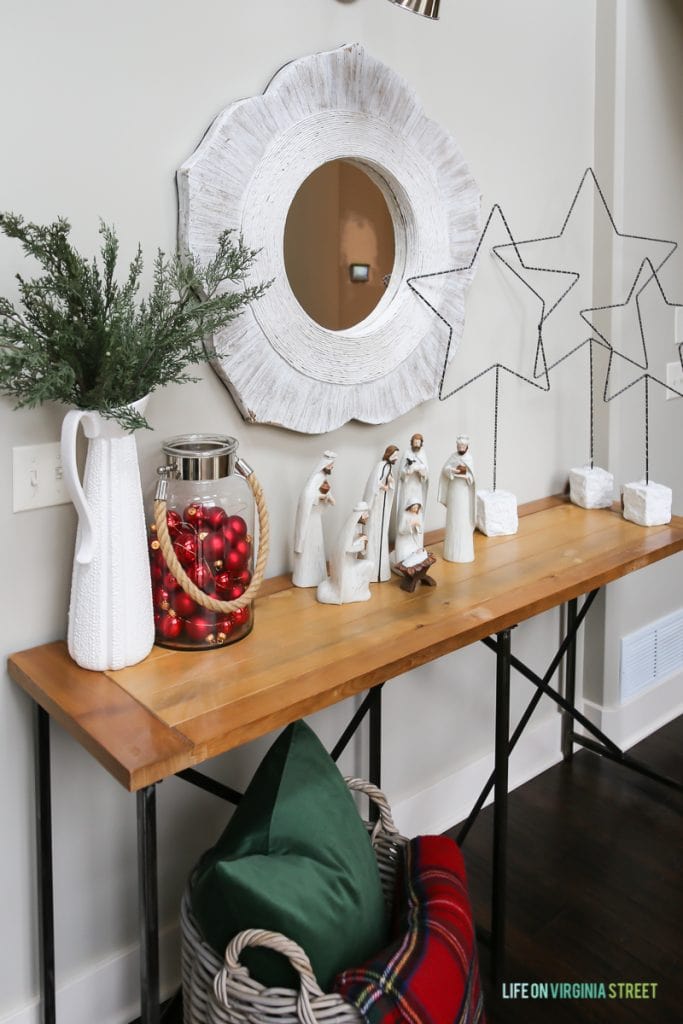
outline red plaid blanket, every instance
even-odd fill
[[[369,1024],[485,1024],[474,929],[467,891],[464,861],[456,843],[447,837],[422,836],[412,840],[407,848],[404,870],[397,892],[397,921],[392,944],[361,967],[344,971],[335,981],[335,991],[356,1007]]]

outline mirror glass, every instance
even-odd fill
[[[293,292],[302,307],[315,322],[330,330],[345,330],[365,320],[382,300],[394,265],[395,249],[393,220],[382,191],[360,166],[344,159],[321,164],[301,185],[291,204],[286,221],[284,240],[284,260],[288,279]]]

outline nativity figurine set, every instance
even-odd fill
[[[424,515],[429,485],[429,467],[422,434],[415,433],[401,457],[397,445],[389,445],[369,475],[362,498],[353,506],[329,554],[329,572],[323,532],[323,518],[326,509],[335,504],[330,480],[337,455],[331,451],[324,452],[305,484],[298,502],[295,525],[293,582],[296,587],[315,588],[318,601],[328,604],[342,604],[370,600],[370,584],[387,582],[394,574],[399,577],[402,589],[412,593],[419,584],[434,586],[429,570],[437,558],[424,547]],[[456,449],[444,465],[439,478],[438,501],[446,507],[446,532],[443,557],[446,561],[466,563],[474,560],[474,531],[477,524],[477,498],[473,463],[467,435],[459,435],[456,440]],[[390,551],[390,531],[394,536],[394,546]]]

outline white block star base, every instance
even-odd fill
[[[482,533],[489,537],[515,534],[518,530],[518,521],[517,502],[516,498],[512,493],[500,490],[491,491],[481,490],[476,492],[476,528]]]
[[[642,480],[624,485],[622,498],[624,518],[642,526],[652,526],[668,524],[671,520],[672,508],[672,489],[664,485],[652,482],[648,483]]]
[[[569,478],[571,503],[586,509],[610,507],[613,501],[614,489],[614,478],[612,474],[599,467],[584,466],[580,468],[574,468],[570,470]]]

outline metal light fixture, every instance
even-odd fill
[[[439,10],[440,0],[389,0],[393,3],[408,11],[424,16],[433,20],[437,20],[439,16]]]

